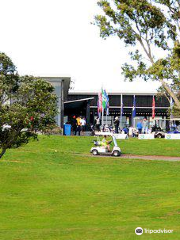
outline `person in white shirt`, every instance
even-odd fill
[[[100,131],[100,128],[101,122],[99,117],[96,117],[95,122],[95,129],[98,131]]]
[[[86,119],[85,118],[81,118],[80,123],[81,123],[82,135],[86,129]]]
[[[147,134],[148,128],[148,122],[146,118],[144,118],[142,124],[142,132],[143,134]]]

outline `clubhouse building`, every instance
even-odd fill
[[[112,92],[108,92],[109,100],[109,115],[104,117],[104,122],[112,126],[115,116],[120,117],[121,113],[121,107],[123,103],[123,113],[121,119],[121,127],[128,126],[136,126],[137,122],[142,118],[146,117],[151,126],[156,120],[156,124],[165,129],[168,124],[170,104],[168,100],[165,96],[158,97],[156,92],[146,92],[142,93],[136,92],[118,92],[114,91]],[[97,106],[98,96],[98,92],[86,91],[74,91],[70,90],[71,77],[40,77],[49,82],[54,86],[56,94],[58,98],[58,114],[56,117],[56,122],[58,126],[63,127],[64,123],[71,122],[73,116],[81,116],[86,118],[88,128],[94,124],[94,120],[98,115]],[[135,97],[136,115],[135,119],[132,117],[133,103],[134,96]],[[152,119],[152,108],[153,96],[155,100],[155,117],[156,118]]]
[[[139,93],[133,92],[129,93],[125,92],[108,92],[109,100],[109,114],[107,117],[107,123],[111,125],[113,122],[115,117],[118,116],[120,117],[122,104],[123,104],[122,127],[127,125],[130,126],[136,126],[137,122],[142,118],[146,117],[149,123],[156,120],[156,124],[165,129],[169,116],[168,109],[169,111],[170,105],[168,99],[164,96],[159,97],[156,92],[146,93]],[[98,114],[97,110],[98,92],[69,91],[67,99],[64,103],[64,114],[66,122],[71,121],[73,116],[81,116],[85,117],[89,126],[94,123],[94,119]],[[134,118],[132,117],[133,101],[135,95],[136,107],[136,117]],[[155,120],[152,119],[152,109],[153,95],[155,99]],[[104,117],[104,122],[106,122],[106,117]]]

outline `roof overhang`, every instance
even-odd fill
[[[91,100],[95,98],[93,97],[89,98],[87,98],[75,100],[68,101],[64,102],[65,104],[77,102],[81,102]]]
[[[150,96],[157,95],[157,92],[153,91],[155,92],[129,92],[125,91],[127,92],[110,91],[106,93],[108,93],[108,95],[134,95],[140,96],[138,95],[142,96],[140,95],[145,96]],[[80,91],[70,90],[69,93],[69,95],[93,95],[95,96],[99,94],[99,92],[95,91]]]
[[[69,101],[64,102],[64,105],[65,109],[74,109],[81,108],[87,104],[87,102],[95,98],[93,97],[89,98],[87,98],[75,100]]]

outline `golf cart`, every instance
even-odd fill
[[[116,156],[116,157],[121,155],[121,150],[118,146],[117,143],[116,138],[112,133],[108,132],[98,132],[100,133],[96,133],[97,140],[94,140],[94,147],[92,147],[90,152],[94,155],[101,155],[99,154],[105,155]],[[102,138],[107,138],[105,137],[110,136],[112,139],[110,141],[106,141],[105,145]],[[113,148],[112,150],[108,149],[108,144],[110,147],[110,144],[113,144]]]

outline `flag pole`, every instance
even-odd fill
[[[106,127],[107,125],[107,109],[106,111]]]
[[[103,105],[102,108],[102,129],[103,127],[104,123],[103,119],[104,111]]]
[[[101,88],[102,100],[102,104],[101,102],[102,106],[102,128],[103,130],[104,120],[103,118],[104,114],[103,101],[103,84]]]
[[[134,94],[133,107],[133,108],[137,107],[135,105],[135,94]],[[135,129],[135,116],[133,116],[133,126]],[[133,111],[134,113],[134,110]]]
[[[121,106],[120,119],[120,127],[122,130],[122,93],[121,95]]]
[[[106,125],[108,125],[107,118],[107,117],[109,114],[109,98],[107,92],[106,94]]]

